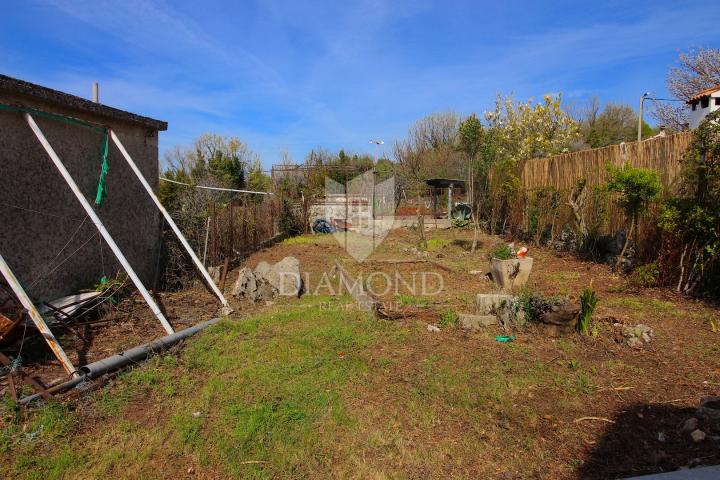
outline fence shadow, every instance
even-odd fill
[[[579,478],[588,479],[610,479],[673,471],[683,467],[690,467],[720,464],[720,452],[717,441],[710,437],[720,435],[720,422],[696,417],[696,409],[675,407],[669,404],[637,404],[625,410],[614,418],[614,422],[590,452],[579,473]],[[704,441],[694,442],[689,431],[684,431],[683,427],[686,421],[693,417],[698,418],[698,428],[708,436]]]

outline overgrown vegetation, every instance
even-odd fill
[[[719,273],[717,264],[718,252],[720,248],[720,212],[717,207],[720,202],[720,112],[716,111],[708,115],[699,127],[694,131],[692,145],[684,159],[679,193],[667,197],[663,203],[659,221],[659,225],[663,233],[663,247],[660,266],[665,283],[673,283],[678,292],[693,292],[699,287],[717,293],[718,277]]]

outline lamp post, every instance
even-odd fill
[[[380,146],[384,144],[384,140],[375,139],[369,141],[369,143],[375,145],[376,154],[374,163],[373,161],[372,176],[372,204],[371,208],[372,224],[372,235],[373,251],[375,247],[375,184],[375,165],[379,159],[378,153]]]
[[[642,132],[643,116],[644,100],[650,96],[650,92],[645,92],[640,98],[639,110],[638,125],[638,129],[637,140],[639,143],[642,139]]]

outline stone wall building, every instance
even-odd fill
[[[110,127],[118,136],[150,184],[157,190],[159,169],[158,158],[158,132],[167,130],[167,123],[120,110],[31,83],[0,75],[0,252],[31,296],[37,301],[48,300],[95,286],[104,275],[109,278],[122,269],[27,123],[22,113],[1,106],[29,108],[70,117]],[[109,171],[106,178],[107,196],[96,211],[116,242],[147,287],[153,288],[160,245],[160,214],[114,144],[109,142]],[[102,134],[61,120],[34,115],[35,120],[89,202],[94,203],[101,168],[100,153]]]

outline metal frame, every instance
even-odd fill
[[[29,113],[24,113],[27,122],[30,127],[40,142],[83,208],[123,267],[134,284],[141,294],[153,313],[158,319],[168,334],[174,333],[174,329],[170,324],[131,266],[126,258],[90,204],[84,196],[58,156],[46,138],[33,118]]]
[[[227,315],[232,312],[232,309],[221,291],[210,276],[207,270],[185,238],[176,224],[170,215],[161,203],[129,154],[114,131],[110,128],[109,132],[112,139],[146,191],[162,214],[184,248],[193,261],[197,269],[223,305],[223,314]]]
[[[62,365],[64,369],[68,374],[76,376],[77,371],[52,332],[16,277],[3,257],[0,254],[0,270],[15,294],[29,314],[30,317],[53,352]]]

